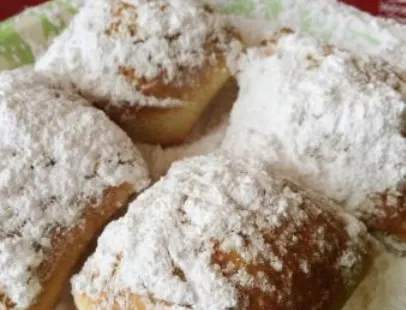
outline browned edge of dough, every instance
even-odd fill
[[[290,293],[298,292],[300,296],[308,296],[304,300],[292,299],[294,309],[286,308],[258,288],[238,287],[240,296],[249,302],[250,307],[243,309],[258,310],[263,310],[271,308],[275,310],[301,310],[304,305],[311,306],[310,301],[318,301],[318,289],[326,287],[329,297],[320,305],[313,304],[314,309],[331,310],[340,310],[345,304],[370,270],[373,260],[372,245],[371,240],[367,234],[362,237],[365,247],[358,248],[357,252],[360,256],[359,264],[355,266],[353,277],[350,283],[344,283],[344,279],[339,279],[341,271],[332,266],[338,263],[338,257],[344,254],[344,250],[350,237],[346,231],[345,223],[334,215],[334,210],[324,212],[319,215],[313,215],[312,221],[299,229],[298,234],[301,238],[298,246],[293,246],[291,255],[287,255],[284,259],[284,265],[295,268],[284,271],[285,275],[289,271],[298,274],[293,284],[296,288]],[[171,309],[171,305],[162,300],[158,300],[150,295],[140,296],[129,291],[125,290],[121,292],[116,291],[110,297],[108,292],[103,293],[95,300],[83,293],[74,293],[74,300],[79,310],[93,310],[97,309],[120,310],[148,310],[157,308]],[[272,278],[276,279],[277,290],[285,288],[281,272],[277,272],[264,263],[254,264],[247,263],[237,252],[221,252],[216,245],[216,241],[213,241],[212,263],[218,265],[227,278],[242,268],[247,268],[248,273],[255,275],[261,272]],[[322,261],[322,265],[316,262],[310,280],[303,277],[298,269],[297,260],[304,255],[312,256],[312,248],[307,248],[306,240],[315,228],[329,226],[329,233],[337,249],[330,252]],[[266,243],[273,247],[286,227],[283,226],[275,230],[263,232]],[[121,307],[117,300],[119,295],[123,297],[126,303],[125,309]],[[241,305],[246,303],[242,299],[234,310],[242,310]],[[175,270],[176,274],[182,278],[183,270]],[[235,267],[231,270],[227,269],[228,265]],[[190,305],[182,305],[187,309]],[[312,280],[315,285],[311,286]],[[289,298],[288,294],[283,297]]]
[[[105,111],[107,115],[125,131],[134,142],[140,142],[156,144],[167,146],[180,144],[185,141],[188,136],[191,132],[205,110],[216,96],[224,87],[231,77],[228,69],[223,66],[207,68],[197,80],[193,87],[180,88],[173,85],[172,94],[167,88],[167,98],[172,98],[180,92],[182,94],[180,99],[186,102],[181,106],[165,108],[161,107],[148,107],[130,106],[124,103],[119,105],[105,102],[95,102],[95,106]],[[158,98],[163,97],[158,86],[150,95]]]
[[[34,304],[27,309],[32,310],[51,310],[56,305],[60,298],[63,290],[68,283],[73,272],[78,263],[82,258],[88,247],[100,233],[105,226],[120,209],[125,206],[134,191],[132,184],[124,183],[116,187],[107,188],[104,192],[102,201],[99,205],[95,206],[91,204],[86,208],[84,214],[81,218],[79,224],[69,230],[64,230],[54,231],[52,238],[52,246],[49,252],[45,252],[45,260],[36,271],[35,271],[40,279],[43,289],[41,293]],[[6,305],[6,309],[13,309],[14,306],[12,302],[4,293],[0,293],[2,302]]]
[[[397,184],[394,190],[387,190],[369,195],[364,203],[358,212],[361,220],[364,221],[369,230],[386,246],[388,250],[395,254],[403,256],[406,255],[406,179]]]
[[[367,255],[365,255],[361,271],[354,280],[354,285],[349,286],[342,294],[337,294],[331,302],[331,306],[327,309],[323,310],[341,310],[350,298],[362,281],[364,280],[372,266],[373,258],[372,253],[370,250]],[[155,306],[160,305],[164,309],[169,310],[171,306],[163,301],[154,299],[150,296],[148,297],[149,301],[141,298],[136,294],[128,292],[123,292],[123,294],[127,294],[129,295],[127,307],[123,309],[116,303],[110,308],[108,310],[149,310],[154,309]],[[101,306],[102,302],[106,299],[107,296],[103,295],[97,301],[93,300],[85,294],[74,294],[75,306],[80,310],[106,310],[108,309]],[[154,301],[154,306],[146,303],[150,301]],[[241,310],[237,308],[231,310]],[[285,310],[292,310],[290,309],[282,309]]]

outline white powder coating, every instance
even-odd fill
[[[383,59],[394,65],[406,68],[406,25],[400,23],[395,20],[382,17],[373,16],[339,0],[249,0],[246,7],[255,28],[251,27],[254,36],[262,32],[266,32],[270,28],[289,27],[302,33],[310,35],[323,41],[365,56],[373,55]],[[220,10],[231,7],[235,0],[205,0]],[[262,26],[257,27],[254,21],[262,21]],[[233,12],[244,11],[233,7]],[[249,4],[253,4],[251,9]]]
[[[268,174],[258,162],[247,160],[232,161],[219,154],[190,158],[174,164],[167,175],[142,194],[132,203],[126,216],[110,224],[100,237],[95,254],[89,258],[81,272],[72,279],[74,295],[84,294],[97,302],[96,309],[111,309],[114,303],[121,309],[129,308],[130,294],[135,294],[145,303],[148,309],[244,309],[244,297],[241,302],[238,287],[248,289],[258,288],[270,296],[277,307],[287,309],[294,296],[298,301],[308,293],[308,287],[292,296],[292,283],[294,278],[312,279],[312,268],[321,264],[331,269],[333,279],[349,284],[359,267],[365,247],[365,229],[362,224],[327,201],[307,193],[288,181]],[[236,252],[247,265],[239,267],[231,262],[222,264],[218,250],[223,253]],[[274,279],[260,270],[255,274],[250,273],[247,264],[262,264],[271,266],[276,274]],[[316,294],[322,300],[328,294],[322,286]],[[148,303],[148,298],[158,302],[155,306]],[[324,215],[327,222],[322,221]]]
[[[231,124],[222,147],[237,156],[255,157],[263,160],[275,169],[283,171],[317,191],[330,197],[351,208],[359,205],[368,194],[381,191],[394,186],[406,176],[406,139],[401,133],[405,134],[405,104],[397,90],[404,88],[406,79],[399,74],[389,70],[387,66],[374,60],[363,61],[349,53],[321,44],[313,38],[292,34],[282,36],[279,40],[259,50],[251,49],[243,63],[244,68],[239,76],[240,95],[232,111]]]
[[[148,88],[159,82],[181,87],[193,83],[193,78],[185,78],[185,72],[194,72],[209,64],[213,65],[220,61],[218,53],[230,55],[229,60],[233,58],[233,53],[240,50],[241,44],[230,35],[230,28],[224,18],[211,12],[206,6],[195,0],[93,0],[86,3],[67,29],[52,45],[36,65],[36,69],[65,86],[75,86],[84,94],[97,100],[105,100],[118,104],[123,103],[140,106],[158,106],[162,107],[183,104],[183,102],[175,98],[158,98],[143,95],[143,87]]]
[[[406,26],[400,23],[395,20],[382,17],[377,17],[365,12],[361,11],[355,7],[347,5],[342,0],[315,0],[311,1],[303,0],[283,0],[283,4],[284,8],[276,18],[274,24],[292,27],[301,32],[306,33],[327,42],[349,50],[358,54],[367,56],[372,55],[383,59],[394,65],[406,68]],[[254,0],[258,2],[266,3],[266,0]],[[312,21],[310,26],[308,22],[310,18]]]
[[[76,226],[84,210],[90,203],[90,199],[100,200],[104,190],[127,182],[133,186],[134,192],[142,190],[149,182],[146,166],[141,156],[128,137],[101,112],[91,107],[79,97],[46,87],[46,83],[35,75],[31,69],[20,69],[16,71],[0,73],[0,254],[0,292],[5,293],[16,305],[15,309],[27,309],[41,290],[41,285],[34,271],[44,260],[44,250],[50,250],[52,231],[60,227],[69,228]]]

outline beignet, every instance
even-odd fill
[[[126,204],[129,197],[149,185],[148,173],[144,161],[128,136],[101,112],[82,99],[75,95],[51,88],[28,68],[0,73],[0,309],[23,309],[38,310],[51,309],[59,299],[61,291],[68,282],[73,268],[88,244],[115,213]]]
[[[133,202],[124,218],[110,224],[99,239],[95,254],[89,258],[82,270],[72,281],[74,298],[79,310],[99,309],[120,310],[176,309],[221,310],[229,309],[316,310],[339,309],[360,280],[368,265],[368,238],[363,224],[327,200],[306,191],[288,180],[268,173],[257,162],[248,160],[231,161],[218,153],[184,160],[174,164],[166,176],[142,194]]]
[[[126,131],[133,140],[153,143],[168,144],[180,143],[186,138],[209,103],[230,77],[229,65],[234,63],[242,48],[240,40],[225,18],[213,12],[211,8],[199,1],[191,0],[88,0],[66,31],[56,40],[36,65],[36,70],[66,87],[74,87],[105,112]]]
[[[320,43],[313,38],[298,35],[285,30],[264,43],[262,47],[250,49],[242,62],[242,69],[238,76],[240,94],[233,108],[229,129],[222,147],[239,158],[249,156],[265,161],[270,168],[280,171],[313,190],[333,199],[363,220],[372,231],[406,241],[406,211],[405,196],[406,158],[406,74],[374,58],[362,59],[351,53]]]

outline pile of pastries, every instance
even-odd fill
[[[146,310],[150,309],[339,310],[369,270],[377,241],[401,256],[406,250],[406,74],[377,59],[363,58],[286,29],[278,30],[256,46],[247,46],[227,18],[199,0],[88,0],[68,27],[51,45],[34,66],[0,72],[0,309],[53,310],[68,282],[78,310]],[[239,86],[222,146],[211,154],[187,158],[173,164],[165,176],[153,184],[145,161],[135,144],[139,142],[170,146],[184,143],[210,104],[223,104],[212,100],[232,81]]]

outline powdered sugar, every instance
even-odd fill
[[[111,309],[113,302],[125,308],[129,306],[131,292],[148,305],[148,299],[158,307],[166,308],[173,304],[175,309],[223,309],[232,308],[245,309],[245,300],[238,288],[245,289],[259,288],[269,297],[268,302],[285,309],[290,301],[298,307],[308,290],[292,294],[292,271],[299,278],[300,266],[306,265],[307,279],[311,279],[313,264],[322,264],[319,259],[324,259],[334,281],[347,283],[359,270],[364,248],[365,228],[355,219],[343,214],[329,202],[304,191],[288,181],[267,174],[260,163],[251,160],[231,161],[218,153],[184,160],[174,164],[166,176],[142,194],[132,203],[126,216],[109,225],[100,238],[96,252],[87,262],[80,274],[73,278],[73,292],[78,295],[85,294],[91,299],[98,302],[97,309]],[[322,300],[337,288],[333,285],[317,288],[316,293]],[[274,278],[260,268],[263,264],[271,266],[278,275]],[[223,260],[227,253],[234,253],[238,255],[236,260]],[[351,225],[353,234],[350,239],[345,225]],[[248,266],[258,266],[258,272],[251,273]],[[305,242],[307,251],[298,251],[295,246],[303,247]]]
[[[39,78],[29,68],[0,73],[0,164],[0,291],[6,294],[16,305],[16,309],[25,309],[31,304],[42,288],[34,271],[44,259],[43,254],[51,245],[52,231],[60,227],[71,228],[77,224],[85,208],[93,201],[98,202],[106,188],[116,186],[126,182],[132,185],[135,191],[139,191],[149,184],[149,179],[145,164],[139,153],[132,144],[130,139],[101,112],[89,106],[87,102],[74,95],[68,94],[47,87],[46,82]]]
[[[304,34],[311,35],[325,42],[351,51],[364,56],[374,55],[387,61],[392,64],[406,68],[406,26],[390,19],[380,18],[361,11],[338,0],[257,0],[241,1],[247,6],[237,6],[235,0],[206,0],[220,9],[239,11],[247,10],[243,13],[249,13],[252,21],[262,22],[258,34],[271,28],[290,27]]]
[[[36,65],[36,69],[66,86],[74,85],[83,93],[97,100],[106,100],[115,103],[125,102],[131,105],[163,107],[184,104],[175,96],[161,96],[157,98],[144,93],[158,84],[171,84],[174,88],[188,87],[194,83],[197,77],[196,71],[205,66],[216,64],[228,53],[241,48],[240,43],[231,36],[229,27],[224,19],[199,2],[194,0],[159,0],[155,1],[141,0],[96,0],[87,2],[68,28],[53,44]]]
[[[280,170],[305,183],[314,189],[350,207],[358,206],[369,193],[382,191],[397,184],[406,174],[406,140],[401,134],[404,124],[402,117],[406,106],[400,95],[394,88],[401,89],[406,79],[383,66],[379,62],[371,60],[365,62],[350,54],[319,43],[313,38],[294,35],[285,35],[261,50],[252,49],[248,54],[243,72],[239,75],[240,95],[232,113],[230,128],[224,143],[224,148],[239,156],[248,156],[260,158],[276,169]]]
[[[338,0],[315,0],[311,1],[303,0],[284,0],[283,3],[285,9],[281,10],[279,15],[274,19],[276,25],[280,25],[292,27],[303,33],[309,34],[324,41],[349,50],[363,56],[374,55],[387,61],[392,64],[406,68],[406,60],[405,56],[406,46],[406,26],[390,19],[380,18],[371,15],[361,11]],[[260,2],[264,0],[254,0]]]
[[[197,140],[190,143],[179,146],[178,147],[164,148],[158,145],[140,144],[138,146],[148,164],[152,180],[157,180],[165,174],[173,162],[189,157],[206,154],[216,150],[221,144],[226,127],[228,123],[226,118],[220,125],[214,128],[204,136]]]

